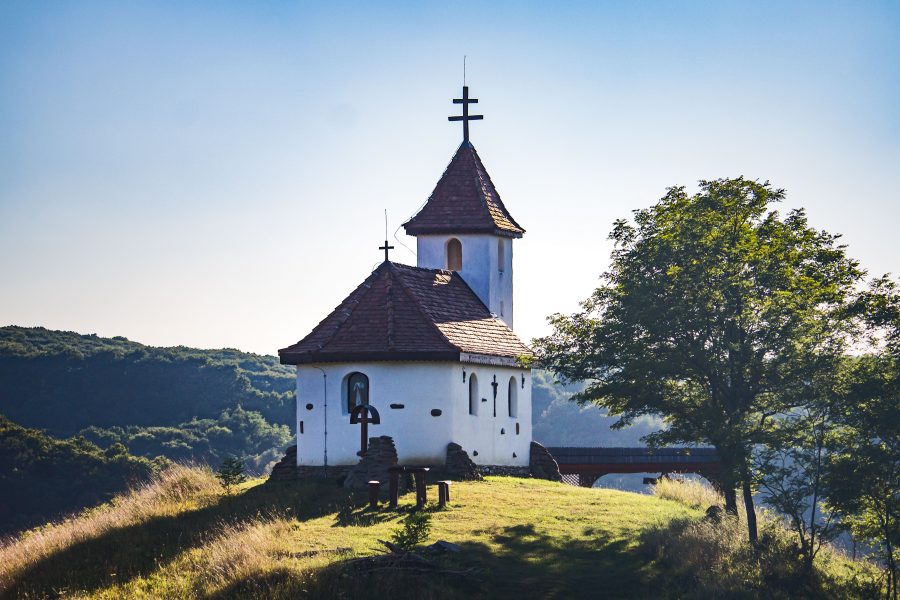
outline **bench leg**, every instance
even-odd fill
[[[389,475],[389,508],[396,509],[398,505],[399,489],[399,473],[391,472]]]

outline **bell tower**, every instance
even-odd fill
[[[468,109],[477,99],[469,98],[468,87],[464,86],[462,98],[452,100],[456,104],[462,104],[462,115],[449,117],[450,121],[463,121],[463,140],[425,205],[418,213],[403,225],[407,234],[417,238],[417,265],[424,268],[456,270],[490,311],[512,328],[513,324],[513,241],[522,237],[525,231],[513,218],[504,205],[469,137],[469,121],[482,119],[482,115],[470,115]]]

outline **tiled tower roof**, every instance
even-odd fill
[[[436,233],[490,233],[519,239],[525,231],[510,215],[502,201],[473,145],[465,140],[460,146],[425,205],[416,215],[404,224],[406,234],[413,235]]]

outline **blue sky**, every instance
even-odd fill
[[[446,120],[460,91],[463,55],[468,55],[468,82],[486,120],[472,124],[472,138],[506,204],[528,233],[515,246],[516,329],[525,340],[544,332],[548,313],[574,310],[608,264],[610,223],[658,200],[668,186],[737,175],[769,180],[789,193],[784,208],[805,206],[814,226],[842,233],[851,253],[873,274],[897,270],[900,205],[896,183],[900,161],[900,2],[795,3],[661,2],[534,3],[22,2],[6,0],[0,11],[0,322],[117,335],[156,345],[228,346],[270,354],[302,337],[369,273],[380,258],[385,208],[393,231],[423,203],[458,145],[461,127]],[[394,260],[414,263],[414,256],[398,245]]]

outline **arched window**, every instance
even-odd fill
[[[508,385],[508,415],[513,418],[517,417],[518,408],[517,401],[517,397],[518,389],[516,377],[512,376],[510,379]]]
[[[460,271],[462,268],[462,246],[460,241],[455,238],[451,238],[447,244],[447,270]]]
[[[501,238],[498,241],[498,269],[500,273],[503,273],[505,269],[505,240]]]
[[[471,374],[469,378],[469,414],[473,415],[477,415],[480,401],[476,374]]]
[[[367,376],[359,372],[355,372],[348,375],[346,382],[344,408],[348,413],[356,406],[369,403],[369,381]]]

